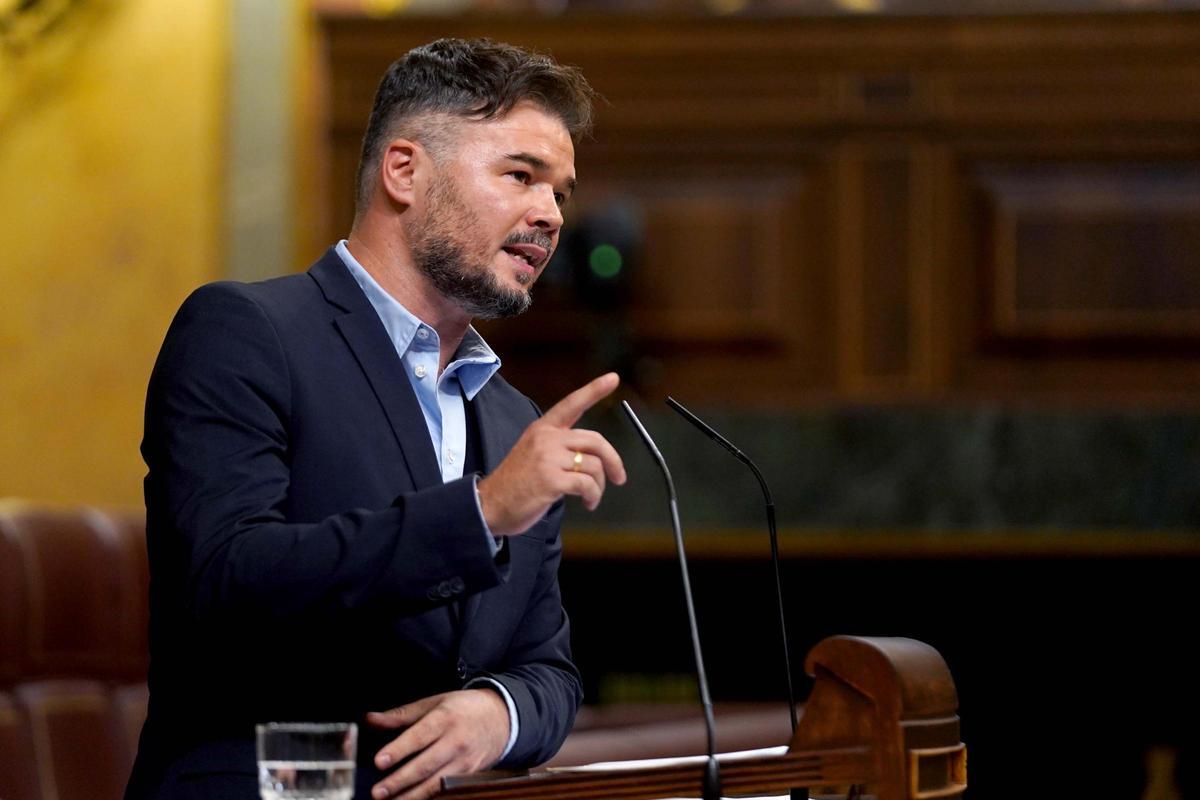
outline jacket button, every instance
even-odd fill
[[[465,679],[468,674],[468,668],[466,662],[460,658],[457,663],[457,674],[460,679]]]
[[[465,583],[462,578],[457,576],[449,580],[449,587],[452,593],[457,594],[462,593],[465,588]]]

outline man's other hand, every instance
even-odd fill
[[[442,776],[472,773],[489,768],[498,761],[508,740],[510,722],[505,702],[497,692],[487,687],[454,691],[425,698],[388,711],[368,713],[367,722],[377,728],[403,730],[402,734],[375,755],[375,765],[385,770],[409,758],[402,766],[372,788],[372,799],[397,797],[403,800],[423,800],[439,793]]]
[[[600,503],[607,480],[619,485],[625,483],[626,475],[621,458],[613,447],[597,432],[572,428],[589,408],[618,388],[619,378],[615,373],[608,373],[567,395],[525,430],[508,455],[491,474],[479,481],[478,492],[484,519],[493,535],[518,535],[529,529],[564,495],[580,496],[587,510],[594,510]]]

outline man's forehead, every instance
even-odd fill
[[[552,167],[562,165],[554,163],[566,160],[566,167],[574,164],[574,147],[569,131],[561,119],[531,102],[526,101],[518,104],[505,115],[491,119],[473,120],[468,130],[474,129],[479,136],[505,152],[522,152],[542,160]]]

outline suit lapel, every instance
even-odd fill
[[[329,302],[344,311],[332,321],[352,351],[381,405],[400,448],[416,489],[440,484],[442,479],[420,406],[397,353],[376,312],[335,251],[332,247],[309,271]]]
[[[497,400],[494,377],[476,395],[471,404],[479,435],[480,452],[478,458],[481,471],[484,475],[490,474],[510,451],[522,431],[509,422],[502,403]],[[468,596],[462,603],[461,618],[462,629],[466,630],[478,610],[484,593],[477,593]],[[506,543],[505,547],[512,547],[511,543]]]
[[[481,449],[480,458],[484,474],[488,474],[495,469],[511,449],[522,431],[511,424],[506,418],[505,410],[497,400],[493,382],[489,381],[475,396],[473,403],[480,436]]]

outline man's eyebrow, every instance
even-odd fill
[[[527,153],[522,152],[507,154],[503,157],[508,160],[524,163],[539,171],[546,172],[550,171],[550,165],[544,160],[534,155]],[[573,193],[577,185],[577,180],[573,177],[567,180],[567,186],[569,193]]]

